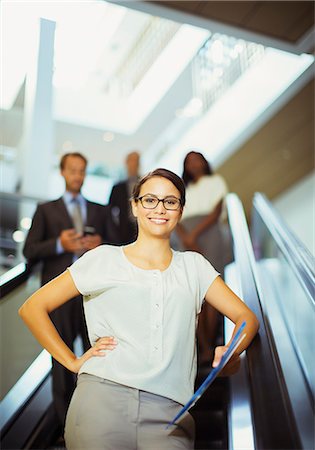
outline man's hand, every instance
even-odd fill
[[[93,356],[104,357],[108,351],[112,351],[117,347],[117,342],[115,338],[111,336],[105,336],[107,337],[102,337],[97,340],[94,345],[81,356],[74,359],[72,363],[68,367],[68,369],[75,373],[78,373],[83,363],[89,359]]]
[[[90,250],[95,248],[101,244],[102,243],[102,239],[100,235],[96,234],[92,234],[94,235],[87,235],[82,238],[82,243],[85,251],[86,250]]]
[[[66,252],[74,253],[78,253],[79,252],[84,251],[83,239],[81,233],[77,233],[75,229],[73,228],[71,229],[67,229],[62,231],[60,235],[60,242],[62,246]]]

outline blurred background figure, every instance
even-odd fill
[[[67,153],[61,158],[60,165],[61,174],[65,182],[65,192],[61,198],[38,205],[32,221],[32,224],[25,242],[23,254],[30,263],[42,262],[41,283],[45,284],[60,274],[85,252],[96,247],[106,240],[106,219],[107,211],[105,207],[99,204],[88,201],[81,195],[81,188],[85,180],[87,160],[81,153]],[[51,313],[51,317],[59,333],[70,348],[74,351],[74,341],[79,336],[82,340],[84,352],[90,347],[83,312],[82,298],[78,299],[74,298],[66,304],[61,306]],[[60,426],[63,427],[66,413],[77,377],[53,359],[52,373],[53,379],[53,399]]]
[[[178,224],[176,232],[182,249],[197,251],[205,256],[224,278],[224,266],[231,261],[231,251],[227,226],[224,222],[226,216],[224,200],[228,190],[225,180],[218,174],[213,173],[211,166],[202,154],[191,150],[184,159],[182,177],[186,186],[186,205],[184,209],[181,222]],[[198,331],[198,343],[200,363],[209,361],[211,357],[211,347],[213,348],[218,334],[220,321],[217,312],[209,304],[204,304],[199,320]]]
[[[111,192],[109,202],[114,232],[114,240],[113,244],[127,244],[132,242],[136,239],[137,233],[137,226],[136,221],[131,211],[130,198],[131,198],[133,189],[139,178],[140,155],[136,150],[127,155],[125,162],[128,178],[125,180],[114,185]]]

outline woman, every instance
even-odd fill
[[[192,417],[187,413],[176,428],[166,430],[165,426],[177,413],[193,393],[196,364],[195,340],[196,320],[204,299],[235,323],[235,330],[246,320],[246,336],[239,348],[239,354],[248,346],[258,329],[257,318],[236,295],[225,285],[209,262],[196,252],[173,252],[169,242],[171,234],[181,217],[185,203],[185,188],[181,178],[166,169],[157,169],[141,179],[133,191],[132,210],[138,222],[138,236],[135,242],[123,247],[102,245],[79,258],[69,269],[31,296],[20,309],[20,314],[40,343],[62,364],[80,376],[67,415],[65,435],[67,449],[112,449],[117,450],[192,449],[194,429]],[[63,342],[49,318],[49,313],[79,293],[83,293],[86,319],[92,348],[80,357],[76,357]],[[213,365],[217,365],[227,347],[217,347]],[[237,365],[239,359],[236,355],[230,366]]]
[[[186,206],[181,221],[176,228],[176,232],[181,242],[180,250],[196,250],[207,258],[223,278],[225,264],[231,261],[231,247],[227,237],[229,236],[226,224],[222,222],[225,217],[224,200],[228,190],[224,179],[218,174],[214,174],[210,164],[200,152],[191,151],[185,157],[182,177],[186,186]],[[199,320],[198,339],[199,360],[201,364],[207,363],[211,357],[218,330],[218,315],[215,309],[205,303]]]
[[[218,271],[222,274],[227,257],[225,256],[226,252],[220,219],[225,215],[224,206],[224,200],[228,190],[224,179],[218,174],[214,174],[212,169],[209,163],[201,153],[192,151],[186,155],[183,165],[183,173],[182,177],[186,187],[186,206],[180,223],[177,228],[177,232],[185,249],[198,250],[210,261]]]

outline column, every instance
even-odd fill
[[[28,195],[42,198],[46,198],[48,193],[49,179],[52,167],[54,146],[54,127],[52,113],[53,90],[52,85],[53,67],[55,22],[45,19],[40,19],[34,42],[34,49],[26,78],[23,133],[19,148],[20,157],[19,160],[20,166],[21,194]]]

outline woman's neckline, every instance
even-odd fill
[[[172,256],[171,260],[169,264],[164,270],[158,269],[145,269],[138,266],[129,260],[124,250],[125,246],[120,246],[121,253],[125,261],[131,266],[141,271],[148,272],[157,272],[164,273],[170,269],[173,263],[174,259],[174,253],[175,253],[173,249],[170,249],[172,254]]]

